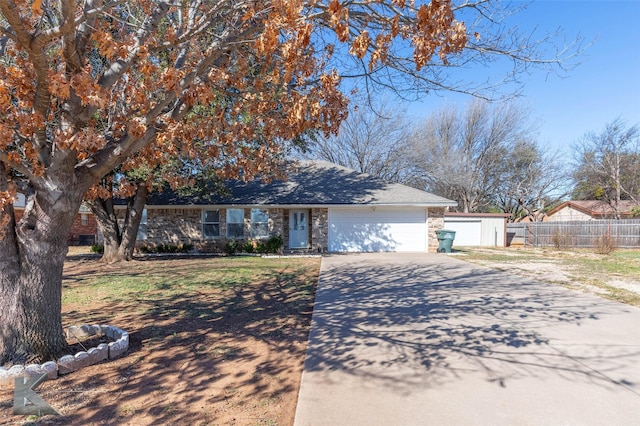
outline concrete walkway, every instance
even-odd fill
[[[324,257],[295,420],[296,426],[347,425],[640,425],[640,309],[473,265],[445,255],[403,254],[361,254]]]

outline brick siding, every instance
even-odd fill
[[[320,252],[324,252],[328,251],[328,208],[313,208],[311,216],[312,227],[311,244],[312,249]]]
[[[147,239],[137,241],[137,246],[146,245],[171,244],[175,245],[186,244],[192,244],[201,252],[222,252],[229,241],[234,240],[226,238],[227,233],[226,208],[217,208],[168,209],[147,209]],[[269,208],[268,212],[269,218],[269,237],[282,235],[287,246],[288,242],[285,234],[288,234],[288,228],[285,224],[286,218],[286,210],[279,208]],[[202,214],[203,210],[219,210],[220,230],[218,237],[204,239],[202,229]],[[251,208],[244,208],[244,228],[243,237],[236,240],[240,243],[247,241],[256,241],[250,237],[251,227]],[[124,217],[124,210],[119,215]]]
[[[436,232],[444,228],[444,216],[445,208],[429,208],[428,211],[427,229],[428,235],[428,253],[436,253],[439,245]]]
[[[226,208],[212,209],[219,210],[220,224],[220,237],[203,239],[202,228],[202,208],[152,209],[147,209],[147,239],[138,241],[138,245],[178,244],[192,244],[201,252],[222,252],[229,241],[226,237]],[[309,237],[309,247],[313,252],[328,252],[328,208],[314,208],[307,210],[310,216]],[[284,242],[284,248],[289,249],[289,209],[275,208],[269,208],[269,236],[282,235]],[[438,242],[436,232],[444,228],[444,208],[429,208],[427,224],[428,240],[428,252],[437,252]],[[239,242],[252,241],[250,237],[250,228],[251,208],[244,208],[244,234],[242,239],[238,239]]]

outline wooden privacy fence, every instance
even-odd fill
[[[640,219],[630,219],[626,220],[603,220],[560,222],[523,223],[507,223],[507,246],[532,246],[539,247],[560,245],[566,247],[589,248],[598,246],[598,242],[604,237],[611,237],[616,247],[624,248],[640,248]]]

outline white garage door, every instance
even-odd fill
[[[427,222],[426,209],[393,209],[389,208],[343,209],[329,209],[329,251],[336,252],[427,252]]]
[[[452,221],[445,219],[444,229],[456,231],[453,243],[453,246],[481,246],[481,236],[482,224],[480,220]]]

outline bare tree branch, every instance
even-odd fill
[[[607,202],[612,208],[616,218],[620,218],[619,202],[625,199],[629,199],[640,202],[640,147],[640,125],[628,126],[622,119],[618,118],[610,123],[599,133],[589,132],[573,147],[575,158],[575,171],[573,175],[575,185],[574,196],[579,199],[601,199]]]

